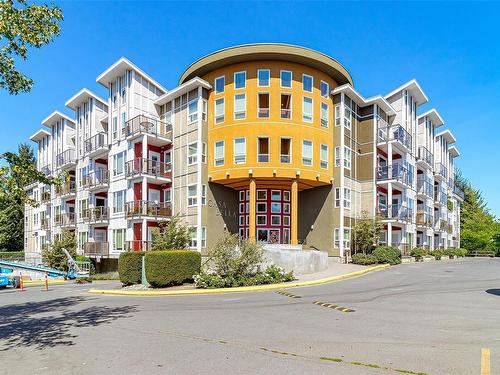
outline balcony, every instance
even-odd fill
[[[459,197],[463,202],[464,199],[464,191],[460,189],[456,184],[453,188],[453,193]]]
[[[400,164],[395,164],[391,166],[381,166],[377,168],[377,180],[380,182],[397,182],[403,185],[412,185],[413,181],[413,177],[408,171],[405,167]]]
[[[417,178],[417,195],[422,195],[432,199],[433,197],[433,184],[430,182],[431,181],[423,176],[419,175]]]
[[[41,167],[40,168],[40,172],[44,174],[45,176],[49,176],[52,172],[50,167],[49,165],[45,165]]]
[[[55,192],[56,196],[64,197],[71,196],[75,194],[76,194],[76,185],[75,181],[70,181],[55,187]]]
[[[432,168],[434,164],[433,154],[426,148],[422,146],[421,145],[418,149],[417,163],[422,163],[428,167],[428,168]]]
[[[57,214],[55,217],[55,224],[60,226],[63,227],[70,227],[75,225],[76,223],[75,219],[75,215],[74,211],[69,213]]]
[[[434,199],[436,203],[446,206],[448,202],[448,197],[445,189],[441,188],[437,186],[434,186]]]
[[[447,181],[448,176],[448,172],[447,168],[441,163],[439,162],[435,164],[435,176],[445,182]]]
[[[378,212],[382,217],[382,219],[386,220],[407,221],[411,221],[413,213],[413,211],[408,209],[406,206],[399,205],[392,205],[384,206],[382,205],[378,207]]]
[[[109,243],[107,242],[86,242],[83,247],[84,255],[90,257],[98,257],[109,256]]]
[[[167,218],[171,217],[171,207],[170,203],[166,203],[146,201],[142,201],[126,202],[126,216],[129,218],[145,216],[157,217],[162,218]]]
[[[50,191],[43,191],[41,195],[41,202],[45,204],[46,204],[50,203],[51,199],[51,195]]]
[[[42,218],[41,221],[41,229],[44,230],[48,230],[50,227],[50,218],[45,217],[47,218]]]
[[[152,249],[152,241],[135,240],[133,241],[126,241],[126,251],[151,251]]]
[[[126,175],[128,178],[139,177],[143,176],[155,178],[164,179],[167,181],[171,181],[171,163],[164,163],[149,159],[143,158],[136,158],[126,163]]]
[[[417,210],[416,218],[416,222],[417,226],[433,227],[433,218],[431,214],[422,210]]]
[[[125,139],[132,139],[141,135],[147,135],[153,137],[148,142],[148,143],[160,146],[166,144],[171,143],[172,135],[172,127],[171,125],[156,119],[154,119],[144,115],[138,115],[126,122],[121,135]]]
[[[101,207],[96,207],[88,208],[84,211],[83,215],[83,219],[91,224],[105,224],[109,220],[108,207],[100,206]]]
[[[85,154],[90,157],[97,157],[102,155],[108,152],[109,150],[108,137],[108,133],[101,132],[85,140],[84,145]]]
[[[94,191],[106,189],[108,188],[109,180],[109,171],[104,169],[100,169],[91,172],[82,179],[82,185],[86,187],[90,190]]]
[[[392,142],[396,145],[400,145],[404,147],[405,151],[411,152],[412,146],[412,138],[411,134],[406,131],[401,125],[388,125],[386,122],[379,119],[377,129],[377,144],[384,144]]]
[[[76,166],[76,151],[73,149],[69,149],[61,153],[56,156],[56,162],[57,168],[64,169],[72,168]]]

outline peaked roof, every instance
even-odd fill
[[[416,80],[417,79],[413,79],[409,81],[398,87],[386,95],[385,94],[385,98],[387,99],[401,91],[406,90],[410,91],[412,95],[416,101],[418,105],[424,104],[428,102],[428,98]]]

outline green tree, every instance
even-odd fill
[[[380,233],[383,229],[383,225],[379,217],[369,218],[366,211],[361,211],[361,217],[356,223],[352,231],[352,239],[355,251],[356,252],[361,252],[366,255],[377,243],[379,239]]]
[[[10,94],[17,94],[21,92],[29,92],[33,85],[33,81],[17,69],[15,59],[27,60],[29,47],[39,48],[51,42],[55,36],[59,35],[60,31],[60,21],[64,18],[59,7],[51,5],[37,5],[31,2],[29,3],[25,0],[0,0],[0,88],[7,89]]]
[[[153,241],[152,246],[153,250],[179,250],[187,248],[190,242],[191,238],[192,229],[181,222],[181,219],[179,215],[174,215],[169,222],[163,223],[160,224],[159,228],[153,229]]]
[[[76,246],[77,246],[75,233],[67,230],[65,230],[62,234],[60,239],[55,239],[52,244],[48,246],[43,250],[42,255],[43,262],[48,266],[54,268],[64,271],[68,271],[68,259],[62,249],[65,248],[74,259],[76,258]]]

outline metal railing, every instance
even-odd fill
[[[441,176],[445,179],[447,179],[448,175],[448,171],[446,167],[441,163],[439,162],[435,164],[435,174]]]
[[[55,224],[62,226],[71,226],[76,224],[75,217],[75,213],[73,212],[69,212],[71,213],[67,213],[57,214],[55,217]]]
[[[126,163],[126,173],[127,177],[129,177],[143,174],[152,175],[158,177],[171,178],[171,164],[144,158],[136,158]]]
[[[433,185],[430,180],[423,176],[422,177],[418,176],[417,179],[417,193],[426,195],[427,196],[431,198],[433,197]]]
[[[82,177],[81,183],[80,183],[82,187],[92,188],[100,186],[103,186],[109,183],[109,171],[105,169],[100,169],[91,172],[87,175]]]
[[[433,155],[426,147],[422,146],[421,145],[418,149],[418,154],[417,159],[425,162],[432,167],[433,165],[433,159],[434,161]]]
[[[135,240],[133,241],[126,241],[126,251],[151,251],[152,249],[152,241],[139,240]]]
[[[446,190],[435,185],[434,188],[434,200],[444,205],[446,205],[448,201],[448,198]]]
[[[377,142],[387,142],[395,140],[403,144],[406,148],[411,149],[412,145],[412,138],[411,134],[407,131],[400,125],[389,125],[384,121],[379,121],[377,132]]]
[[[395,180],[407,184],[411,185],[413,181],[411,176],[408,171],[403,165],[399,164],[395,164],[391,166],[379,166],[377,169],[377,179],[380,181],[391,180]]]
[[[172,126],[160,120],[156,119],[143,115],[137,115],[125,123],[125,127],[122,128],[122,137],[127,138],[127,137],[142,134],[148,134],[165,137],[171,139],[172,133]]]
[[[109,243],[107,242],[86,242],[83,246],[84,255],[89,256],[108,256],[109,254]]]
[[[87,154],[91,153],[100,149],[107,149],[109,145],[108,144],[108,134],[103,132],[99,132],[99,133],[91,137],[84,141],[85,148],[85,153]]]
[[[42,218],[41,221],[41,228],[42,230],[46,230],[49,229],[50,225],[50,218],[49,218],[45,217],[47,218]]]
[[[87,208],[84,213],[83,218],[88,221],[91,222],[103,222],[108,220],[109,218],[109,212],[108,207],[102,206],[98,207],[95,207]]]
[[[431,227],[433,224],[433,218],[431,214],[423,210],[417,210],[416,218],[416,222],[418,226],[419,225]]]
[[[56,164],[59,168],[67,164],[72,163],[76,163],[76,153],[74,149],[69,149],[65,151],[64,151],[56,156]]]
[[[125,207],[126,209],[126,217],[143,216],[169,217],[171,217],[171,212],[172,212],[170,203],[157,202],[138,200],[140,201],[127,202]]]
[[[51,194],[50,191],[43,191],[41,195],[41,201],[42,203],[46,203],[50,202],[51,198]]]
[[[457,195],[463,200],[464,198],[464,191],[460,189],[456,184],[453,188],[453,192]]]
[[[55,190],[55,194],[59,196],[71,194],[75,194],[76,192],[76,185],[75,181],[70,181],[60,185],[56,185]]]
[[[413,214],[412,210],[408,209],[408,207],[399,204],[395,205],[379,205],[378,209],[378,213],[380,214],[383,219],[390,219],[403,221],[407,221],[411,220]]]

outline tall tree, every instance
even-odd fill
[[[37,5],[32,2],[29,3],[25,0],[0,0],[0,88],[8,90],[10,94],[17,94],[21,92],[29,92],[33,85],[33,80],[26,76],[16,68],[16,59],[28,60],[28,47],[39,48],[51,42],[55,36],[59,35],[60,31],[60,22],[63,18],[62,12],[59,7],[51,5]]]

